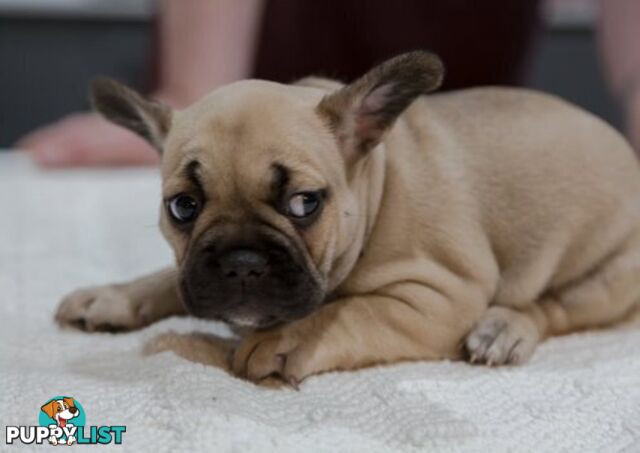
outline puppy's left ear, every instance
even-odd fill
[[[419,96],[427,93],[439,87],[443,79],[444,69],[442,62],[436,55],[421,51],[413,51],[390,59],[375,67],[356,81],[323,98],[317,107],[318,114],[326,120],[334,133],[347,163],[352,162],[380,143],[384,134],[393,124],[399,115]]]
[[[64,396],[63,401],[66,402],[69,407],[75,407],[74,400],[74,399],[69,397],[65,397]]]
[[[90,96],[94,109],[107,119],[132,131],[139,135],[150,143],[161,153],[163,148],[164,141],[170,129],[172,113],[171,108],[159,102],[145,98],[130,88],[114,80],[106,78],[98,78],[91,81]]]

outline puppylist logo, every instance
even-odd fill
[[[95,444],[121,444],[123,435],[126,431],[126,427],[121,425],[111,426],[86,426],[86,416],[82,405],[72,397],[64,396],[55,396],[41,406],[39,414],[39,426],[6,426],[6,443],[10,445],[19,442],[26,444],[39,444],[48,443],[52,445]]]

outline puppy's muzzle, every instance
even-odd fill
[[[202,246],[193,248],[182,268],[181,283],[182,298],[187,309],[193,315],[204,318],[219,319],[233,324],[256,327],[263,327],[304,317],[319,307],[325,297],[322,286],[307,267],[299,252],[286,242],[256,233],[247,238],[239,239],[217,235],[204,238]]]

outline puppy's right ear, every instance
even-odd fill
[[[114,80],[106,78],[98,78],[91,81],[90,96],[94,109],[107,119],[132,131],[144,138],[156,148],[161,154],[164,142],[170,127],[172,114],[171,108],[157,101],[146,99],[130,88]]]
[[[40,407],[42,408],[40,409],[45,413],[51,418],[53,418],[55,411],[54,405],[56,404],[55,401],[52,401]]]

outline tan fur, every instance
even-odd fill
[[[481,88],[418,98],[371,149],[358,158],[348,157],[315,108],[336,85],[311,80],[294,87],[259,81],[243,81],[221,88],[183,112],[174,112],[165,145],[162,169],[164,195],[190,189],[181,171],[188,158],[197,155],[204,168],[201,175],[214,198],[197,221],[192,238],[202,234],[210,223],[223,214],[237,222],[257,212],[286,234],[303,242],[309,262],[326,283],[332,301],[307,318],[265,331],[250,333],[235,352],[231,366],[236,373],[257,381],[275,373],[294,383],[314,373],[408,360],[458,358],[465,349],[472,360],[491,364],[522,363],[544,337],[620,321],[640,301],[640,173],[634,153],[623,138],[603,121],[554,97],[526,90],[499,88]],[[315,226],[300,234],[262,202],[267,185],[266,169],[275,159],[288,163],[297,186],[329,185],[333,197]],[[174,249],[179,267],[189,250],[190,238],[170,227],[163,210],[161,228]],[[83,315],[66,300],[58,317],[64,324]],[[175,292],[160,301],[170,307],[150,321],[177,311]],[[155,288],[151,285],[135,298],[153,299]]]

